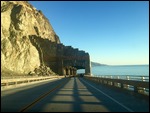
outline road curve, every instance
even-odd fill
[[[136,97],[120,92],[115,91],[89,81],[83,78],[77,77],[73,77],[71,78],[66,78],[59,80],[55,80],[44,83],[42,83],[36,86],[29,87],[25,89],[17,89],[1,92],[1,111],[3,112],[7,111],[26,112],[140,112],[144,112],[149,111],[149,102],[144,100],[139,99]]]

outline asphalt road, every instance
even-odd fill
[[[92,82],[85,79],[83,78],[73,77],[71,78],[66,78],[58,80],[54,80],[29,86],[18,88],[13,89],[5,91],[1,91],[1,112],[54,112],[148,112],[149,110],[149,102],[138,98],[134,96],[121,92],[116,91]]]

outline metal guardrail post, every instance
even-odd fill
[[[118,79],[121,77],[117,76],[117,80]]]
[[[126,79],[129,80],[129,76],[126,76]]]
[[[137,93],[138,93],[138,89],[135,85],[134,87],[134,92]]]
[[[140,86],[139,90],[142,92],[146,91],[145,90],[145,88],[141,88]],[[141,77],[142,81],[145,81],[145,77]]]
[[[121,84],[121,88],[124,88],[124,84],[122,82]]]
[[[129,85],[126,84],[125,86],[128,90],[129,89]],[[129,76],[126,76],[126,79],[129,80]]]
[[[144,80],[145,82],[145,77],[141,77],[143,82]]]
[[[112,86],[113,84],[114,83],[110,81],[110,85]],[[114,77],[110,76],[110,80],[111,79]]]
[[[119,83],[116,83],[117,87],[119,87]],[[117,80],[118,79],[121,77],[117,76]]]

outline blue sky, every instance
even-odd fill
[[[61,42],[62,43],[67,46],[71,45],[72,47],[77,48],[85,51],[89,53],[91,61],[98,62],[103,64],[114,65],[149,64],[149,1],[122,1],[118,2],[104,1],[56,1],[29,1],[37,10],[41,10],[43,13],[49,20],[53,28],[56,33],[60,38]]]

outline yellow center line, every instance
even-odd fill
[[[52,92],[59,88],[60,87],[64,84],[66,80],[64,81],[51,90],[46,93],[42,95],[38,98],[33,101],[33,102],[26,106],[22,109],[18,112],[23,112],[29,109],[30,108],[42,99],[48,95]],[[67,78],[67,80],[68,80],[68,79]]]

